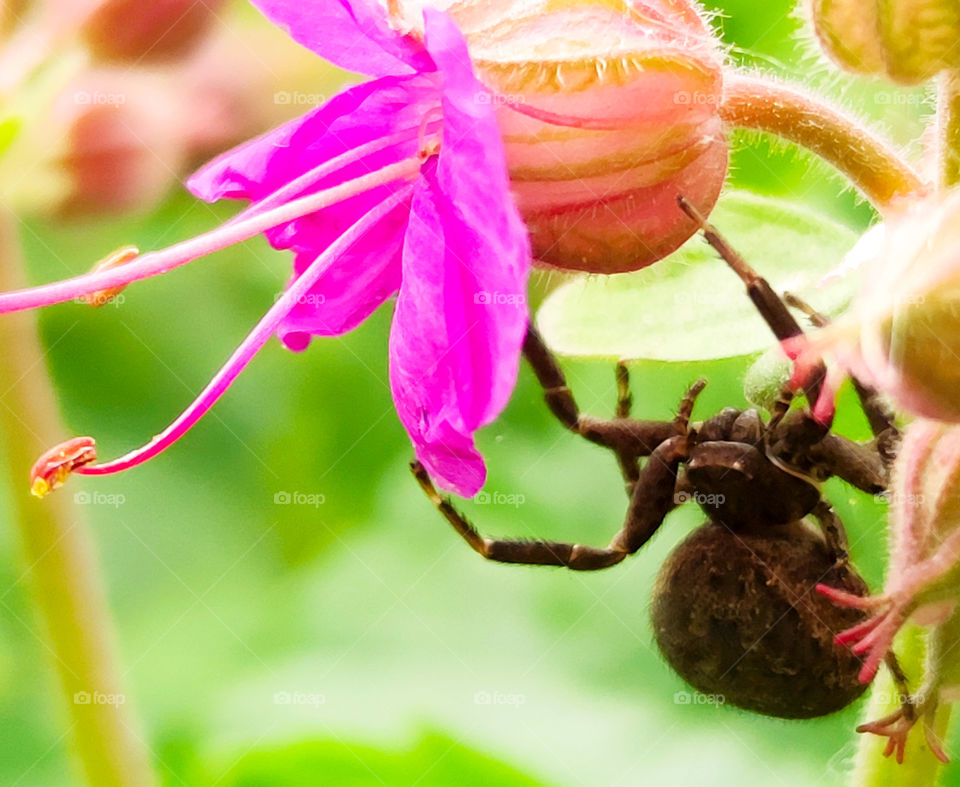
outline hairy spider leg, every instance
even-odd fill
[[[440,495],[420,462],[411,463],[411,470],[426,495],[459,535],[479,554],[487,559],[507,563],[557,566],[582,571],[602,570],[621,562],[627,555],[635,553],[647,542],[675,506],[675,488],[680,465],[689,455],[688,423],[693,403],[705,384],[701,379],[688,392],[681,405],[677,421],[670,425],[683,428],[683,434],[674,434],[661,442],[650,454],[634,487],[623,525],[607,547],[600,548],[574,543],[538,540],[491,539],[485,537],[446,499]]]

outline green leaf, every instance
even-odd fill
[[[419,785],[423,787],[445,787],[454,784],[464,787],[481,787],[495,784],[504,787],[535,787],[544,783],[441,734],[427,734],[407,751],[389,751],[352,741],[348,744],[341,739],[326,741],[305,741],[289,744],[266,744],[253,748],[245,747],[238,758],[236,751],[227,761],[227,770],[222,763],[212,769],[209,781],[196,780],[196,784],[216,782],[224,787],[312,787],[319,784],[340,785],[344,787],[380,787],[384,785]]]
[[[671,256],[639,272],[607,276],[585,275],[563,285],[548,296],[538,314],[537,323],[548,344],[559,354],[609,359],[648,359],[670,361],[694,361],[746,355],[768,349],[775,340],[748,298],[743,285],[698,235]],[[792,290],[826,315],[835,315],[848,306],[855,284],[851,277],[820,289],[814,285],[835,267],[858,239],[854,231],[802,206],[787,201],[760,196],[744,191],[730,191],[723,197],[710,219],[740,254],[771,282],[776,291]]]

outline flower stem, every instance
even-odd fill
[[[14,511],[13,523],[19,528],[27,570],[26,575],[40,628],[35,635],[53,659],[69,718],[74,747],[87,782],[98,787],[146,787],[155,783],[149,764],[149,756],[132,720],[129,704],[125,702],[116,666],[107,605],[88,531],[66,495],[42,505],[30,496],[26,484],[18,481],[26,477],[35,455],[61,436],[55,397],[42,363],[37,362],[43,355],[32,316],[24,314],[0,319],[0,345],[3,349],[3,362],[0,366],[0,391],[4,391],[0,413],[0,457],[14,478],[9,488]],[[0,287],[9,288],[23,284],[15,222],[11,215],[0,212]]]
[[[951,69],[943,72],[940,77],[938,108],[939,164],[941,188],[949,188],[960,184],[960,69]]]
[[[904,161],[891,145],[839,110],[826,104],[822,99],[769,79],[740,75],[728,78],[720,112],[723,119],[732,126],[772,133],[809,150],[818,155],[847,177],[881,213],[899,199],[927,189],[927,185],[908,163]]]

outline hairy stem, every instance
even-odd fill
[[[938,127],[940,186],[945,189],[960,184],[960,69],[951,69],[943,72],[940,76],[940,82],[938,102]]]
[[[8,485],[14,512],[13,525],[19,529],[26,566],[25,579],[31,593],[39,629],[35,634],[54,663],[66,707],[71,735],[87,782],[98,787],[146,787],[155,784],[146,749],[136,729],[117,674],[108,609],[89,533],[67,495],[40,502],[30,496],[26,479],[35,456],[62,438],[55,397],[42,361],[43,351],[37,338],[34,318],[27,313],[0,318],[0,346],[3,356],[0,373],[0,457],[12,477]],[[0,212],[0,290],[23,285],[15,219]],[[23,623],[32,630],[33,622]]]
[[[883,212],[900,198],[927,190],[927,185],[908,163],[903,160],[894,148],[871,131],[822,99],[769,79],[741,75],[728,78],[723,103],[720,109],[721,117],[732,126],[771,133],[809,150],[824,159],[850,180],[879,211]]]

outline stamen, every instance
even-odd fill
[[[135,281],[164,273],[198,258],[249,239],[265,231],[339,203],[355,195],[398,180],[409,180],[419,173],[421,162],[417,156],[390,165],[323,191],[287,202],[274,208],[239,220],[235,219],[213,230],[160,251],[148,253],[125,265],[29,289],[0,294],[0,314],[43,306],[76,299],[100,291],[128,285]]]
[[[64,442],[46,452],[36,461],[30,473],[31,493],[40,499],[64,483],[70,473],[96,460],[96,452],[95,441],[90,437],[77,437]]]
[[[112,253],[94,266],[93,272],[108,270],[127,264],[139,256],[139,248],[132,246],[126,246]],[[100,290],[80,298],[85,302],[95,307],[101,307],[111,302],[124,290],[125,285],[112,288]]]
[[[145,445],[115,460],[102,464],[89,464],[89,460],[71,468],[81,475],[103,475],[119,472],[140,464],[157,455],[174,443],[190,429],[214,404],[275,332],[283,319],[296,304],[301,301],[331,265],[358,240],[409,198],[413,187],[407,186],[394,193],[363,216],[325,250],[314,261],[289,287],[271,308],[194,401],[162,432]]]
[[[418,129],[410,128],[389,136],[376,139],[352,149],[320,165],[287,183],[238,215],[232,220],[237,221],[260,213],[279,204],[286,202],[295,197],[320,180],[367,156],[416,137],[421,141],[418,147],[422,148],[422,139],[426,131],[425,125],[429,124],[431,132],[436,130],[437,119],[429,119],[429,112]]]

